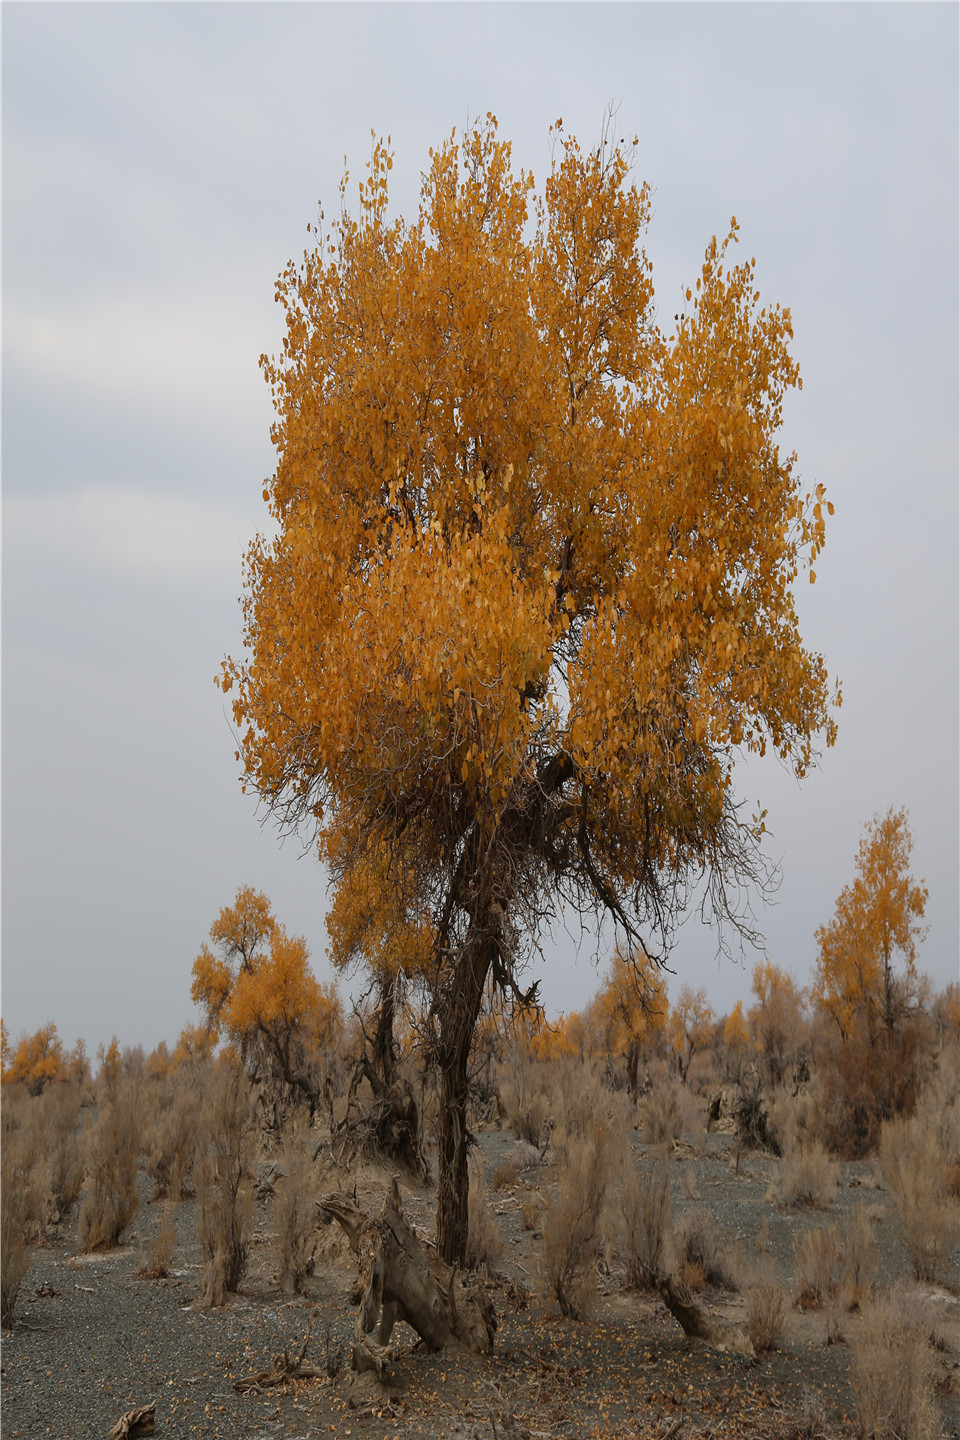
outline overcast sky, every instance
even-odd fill
[[[958,976],[958,18],[956,5],[198,5],[3,4],[3,696],[2,1015],[13,1035],[54,1019],[65,1042],[171,1043],[190,1019],[190,968],[212,920],[242,882],[267,891],[282,922],[308,939],[317,973],[325,979],[325,879],[315,859],[278,839],[240,792],[230,728],[213,677],[225,652],[238,655],[242,549],[266,518],[260,488],[273,468],[269,400],[257,359],[279,347],[274,277],[304,246],[319,201],[334,212],[344,159],[359,178],[375,131],[393,136],[395,209],[412,215],[429,146],[489,109],[541,185],[549,165],[548,126],[557,118],[588,145],[612,100],[655,194],[649,241],[662,320],[669,321],[710,240],[736,215],[765,296],[791,306],[804,390],[789,401],[782,445],[796,449],[805,489],[822,481],[836,508],[815,584],[798,597],[805,638],[844,683],[839,742],[801,786],[770,760],[741,774],[741,795],[769,807],[770,856],[783,862],[779,904],[761,916],[771,958],[805,982],[815,954],[814,935],[850,878],[863,822],[893,804],[910,809],[915,867],[931,890],[922,964],[939,987]],[[692,920],[675,954],[677,981],[705,985],[718,1012],[749,994],[749,970],[716,958],[715,937]],[[589,956],[561,935],[541,966],[548,1011],[580,1007],[597,986]]]

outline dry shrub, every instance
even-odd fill
[[[779,1174],[768,1191],[767,1198],[783,1208],[792,1209],[802,1207],[825,1209],[835,1200],[837,1189],[836,1166],[822,1145],[816,1141],[801,1142],[791,1137],[785,1139],[784,1155]]]
[[[912,1113],[930,1068],[930,1056],[921,1015],[904,1023],[891,1033],[884,1029],[873,1037],[858,1028],[844,1041],[830,1034],[827,1052],[817,1057],[822,1078],[823,1116],[830,1149],[845,1159],[860,1159],[875,1150],[884,1118]]]
[[[849,1211],[843,1221],[842,1236],[844,1275],[843,1282],[843,1299],[847,1309],[859,1308],[869,1298],[876,1270],[877,1260],[877,1247],[875,1233],[867,1208],[861,1204]]]
[[[762,1266],[747,1284],[745,1326],[746,1332],[757,1354],[782,1349],[786,1318],[785,1297],[782,1288],[776,1281],[771,1267]]]
[[[253,1197],[249,1169],[255,1132],[249,1084],[243,1071],[227,1059],[221,1059],[212,1077],[199,1128],[195,1170],[197,1182],[199,1238],[204,1261],[198,1305],[203,1308],[221,1305],[228,1294],[236,1291],[246,1270],[253,1214]]]
[[[466,1264],[472,1270],[484,1269],[489,1273],[495,1272],[502,1258],[503,1245],[499,1230],[489,1211],[485,1184],[478,1167],[474,1166],[470,1176],[468,1202],[468,1236],[466,1254]]]
[[[117,1080],[102,1089],[97,1119],[87,1130],[86,1192],[78,1219],[78,1242],[82,1250],[89,1252],[113,1248],[121,1243],[138,1210],[137,1172],[140,1137],[140,1115],[141,1083],[135,1079]]]
[[[47,1088],[37,1103],[46,1161],[46,1175],[43,1184],[47,1206],[47,1220],[55,1225],[69,1219],[77,1206],[83,1185],[84,1163],[80,1131],[81,1094],[79,1087],[65,1083]]]
[[[735,1291],[739,1289],[736,1267],[726,1256],[722,1237],[711,1213],[704,1206],[696,1206],[683,1212],[674,1225],[673,1244],[677,1263],[683,1266],[698,1266],[702,1272],[705,1282],[713,1286]]]
[[[541,1277],[544,1292],[557,1301],[564,1317],[584,1318],[593,1299],[596,1280],[595,1259],[603,1238],[610,1181],[624,1153],[630,1102],[625,1095],[611,1091],[583,1066],[564,1066],[559,1077],[563,1117],[552,1136],[560,1176],[555,1197],[544,1205]]]
[[[516,1185],[519,1177],[519,1168],[516,1162],[501,1162],[495,1169],[492,1183],[495,1190],[500,1190],[510,1188]]]
[[[36,1238],[40,1205],[35,1176],[37,1161],[34,1135],[21,1123],[24,1117],[16,1103],[12,1106],[5,1095],[3,1108],[2,1151],[2,1184],[0,1188],[0,1325],[7,1329],[12,1325],[14,1310],[21,1286],[31,1264],[31,1244]]]
[[[654,1289],[658,1278],[668,1273],[672,1266],[671,1233],[671,1212],[669,1188],[670,1166],[669,1150],[664,1146],[659,1148],[639,1167],[629,1156],[625,1164],[620,1211],[620,1244],[626,1266],[628,1286],[635,1289]]]
[[[951,1167],[941,1142],[938,1127],[929,1116],[921,1113],[909,1120],[899,1119],[883,1124],[878,1155],[879,1166],[897,1213],[903,1238],[911,1254],[916,1279],[931,1281],[960,1238],[960,1207],[950,1194]]]
[[[169,1196],[178,1201],[190,1192],[190,1181],[197,1141],[198,1122],[201,1105],[199,1087],[192,1082],[195,1077],[176,1074],[156,1084],[157,1106],[152,1132],[146,1144],[146,1168],[154,1183],[154,1200]],[[178,1188],[175,1193],[171,1187],[171,1177],[175,1172],[178,1178]]]
[[[739,1145],[749,1150],[765,1150],[777,1155],[781,1153],[780,1142],[776,1129],[772,1122],[760,1072],[752,1065],[744,1075],[733,1105],[735,1132]]]
[[[522,1202],[520,1209],[522,1225],[525,1231],[535,1232],[539,1229],[541,1220],[541,1206],[538,1198],[534,1196]]]
[[[543,1088],[542,1067],[532,1065],[524,1051],[518,1048],[513,1054],[509,1070],[509,1079],[505,1079],[501,1087],[501,1104],[507,1127],[520,1139],[540,1150],[547,1140],[550,1105],[549,1099]]]
[[[905,1318],[894,1297],[886,1297],[865,1305],[859,1330],[853,1337],[851,1376],[860,1434],[864,1440],[933,1440],[942,1433],[933,1389],[934,1375],[934,1357],[925,1335]]]
[[[136,1273],[136,1278],[145,1279],[164,1279],[171,1274],[177,1237],[176,1232],[177,1201],[171,1197],[162,1202],[160,1217],[149,1242],[146,1259]]]
[[[787,1434],[787,1440],[830,1440],[830,1431],[826,1408],[823,1399],[817,1391],[804,1385],[801,1392],[801,1404],[793,1419]]]
[[[560,1174],[556,1196],[544,1205],[541,1274],[543,1289],[548,1296],[557,1300],[562,1314],[567,1318],[584,1319],[591,1305],[596,1287],[595,1261],[602,1233],[604,1204],[611,1170],[607,1151],[608,1137],[600,1130],[591,1137],[575,1136],[565,1141],[558,1155]]]
[[[309,1132],[305,1124],[293,1122],[280,1161],[281,1177],[278,1181],[274,1205],[275,1247],[280,1288],[290,1287],[294,1293],[302,1294],[305,1280],[313,1271],[317,1225],[312,1167],[308,1156]]]
[[[820,1308],[839,1295],[844,1273],[842,1237],[838,1226],[833,1224],[828,1227],[808,1231],[795,1239],[795,1272],[797,1303],[804,1309]]]
[[[640,1124],[646,1143],[654,1145],[668,1144],[681,1139],[684,1134],[698,1132],[700,1124],[695,1102],[689,1090],[673,1077],[661,1075],[640,1102]]]
[[[827,1228],[809,1231],[795,1242],[797,1303],[804,1309],[823,1308],[825,1312],[828,1343],[842,1338],[842,1317],[846,1312],[862,1306],[869,1296],[876,1264],[876,1244],[872,1225],[863,1206],[848,1213],[841,1228],[834,1223]]]

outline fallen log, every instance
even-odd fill
[[[674,1276],[662,1274],[656,1278],[656,1286],[662,1300],[689,1338],[700,1340],[718,1351],[743,1355],[750,1358],[755,1358],[754,1348],[746,1334],[737,1326],[714,1318],[694,1300],[687,1286]]]
[[[154,1401],[125,1413],[109,1432],[109,1440],[133,1440],[137,1437],[155,1434],[155,1416],[156,1402]]]
[[[375,1370],[381,1380],[387,1372],[393,1353],[387,1348],[396,1322],[401,1319],[411,1326],[431,1352],[452,1346],[483,1354],[492,1352],[496,1320],[492,1303],[480,1280],[447,1267],[434,1250],[419,1239],[404,1217],[397,1176],[393,1178],[379,1220],[370,1219],[347,1195],[331,1194],[318,1201],[318,1209],[339,1223],[359,1260],[359,1274],[350,1301],[359,1305],[351,1367],[356,1371]]]

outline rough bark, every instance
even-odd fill
[[[671,1275],[660,1275],[657,1279],[657,1289],[664,1303],[689,1338],[698,1339],[717,1350],[754,1358],[754,1349],[749,1339],[739,1327],[715,1319],[694,1300],[687,1287]]]
[[[474,943],[468,942],[459,958],[455,980],[437,1008],[439,1021],[438,1067],[441,1078],[441,1101],[439,1123],[437,1246],[440,1257],[449,1265],[463,1268],[468,1242],[468,1152],[472,1139],[467,1126],[468,1064],[471,1046],[482,1004],[485,984],[498,947],[495,934],[485,928]]]
[[[492,1303],[480,1282],[445,1265],[438,1255],[416,1236],[403,1215],[398,1183],[394,1177],[379,1220],[372,1220],[347,1196],[332,1193],[318,1202],[319,1209],[340,1224],[359,1260],[360,1270],[350,1299],[359,1305],[351,1367],[359,1372],[373,1368],[382,1379],[392,1358],[388,1346],[396,1321],[407,1321],[431,1351],[452,1346],[486,1354],[492,1350],[496,1321]]]

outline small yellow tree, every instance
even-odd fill
[[[273,916],[267,896],[242,886],[233,907],[225,907],[209,932],[220,953],[215,956],[205,944],[193,966],[192,1000],[202,1008],[209,1033],[227,1038],[254,1076],[285,1083],[315,1110],[321,1094],[317,1066],[335,1047],[342,1023],[342,1009],[334,986],[319,984],[309,968],[309,952],[303,938],[289,935]]]
[[[818,1004],[835,1022],[842,1037],[850,1036],[857,1018],[863,1020],[871,1045],[880,1026],[889,1036],[914,1005],[916,997],[918,947],[927,932],[922,923],[928,892],[923,882],[915,880],[909,870],[913,843],[906,810],[890,808],[884,816],[875,816],[864,828],[857,857],[855,878],[839,895],[833,920],[816,931],[818,955],[812,992]],[[895,967],[897,955],[903,964],[899,974]]]

